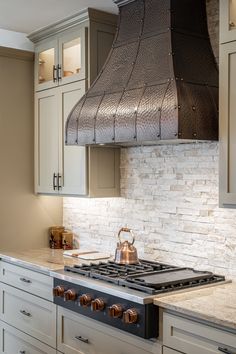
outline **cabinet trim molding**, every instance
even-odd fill
[[[89,20],[93,20],[93,21],[105,23],[114,26],[115,29],[117,25],[113,25],[115,21],[116,23],[117,15],[113,14],[109,14],[105,12],[97,10],[90,8],[88,8],[83,10],[78,13],[68,17],[44,28],[39,30],[35,31],[28,35],[28,37],[32,42],[36,43],[51,36],[72,28],[81,24]]]

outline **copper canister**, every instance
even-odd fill
[[[62,233],[62,248],[65,250],[69,250],[73,249],[73,233],[69,231],[67,231]]]
[[[55,249],[62,249],[62,234],[65,230],[65,227],[61,226],[53,226],[49,228],[49,244],[50,248]]]

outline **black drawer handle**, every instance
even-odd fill
[[[20,278],[21,281],[25,283],[29,283],[28,284],[32,283],[32,281],[28,279],[24,278]]]
[[[28,312],[24,310],[20,310],[20,313],[24,315],[24,316],[31,317],[33,316]]]
[[[232,353],[234,352],[228,350],[227,348],[219,347],[218,346],[218,351],[219,351],[226,354],[236,354],[236,353]]]
[[[21,350],[20,349],[19,354],[26,354],[26,351],[25,350]]]
[[[75,336],[75,340],[76,339],[83,342],[88,344],[89,342],[89,340],[88,339],[81,336]]]

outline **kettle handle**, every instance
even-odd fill
[[[131,244],[133,245],[135,241],[135,237],[133,232],[132,229],[126,227],[122,227],[119,231],[118,235],[119,241],[121,244],[121,239],[120,235],[122,232],[126,232],[131,234],[132,238],[132,242]]]

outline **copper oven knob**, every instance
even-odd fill
[[[92,300],[92,298],[90,294],[83,294],[82,296],[81,294],[79,301],[80,301],[80,305],[84,307],[86,307],[90,305]]]
[[[132,324],[137,322],[138,320],[138,313],[136,309],[134,308],[126,310],[123,314],[123,322],[127,324]]]
[[[71,289],[68,289],[64,294],[64,300],[67,301],[75,301],[77,297],[77,295],[75,291],[76,290]]]
[[[105,303],[103,299],[102,298],[98,298],[94,300],[91,303],[91,310],[94,311],[103,311],[105,307]]]
[[[54,297],[63,297],[65,290],[63,286],[57,285],[59,286],[57,286],[53,288],[53,293]]]
[[[122,316],[123,310],[121,305],[119,304],[115,304],[111,306],[108,309],[109,316],[113,317],[114,318],[118,318]]]

